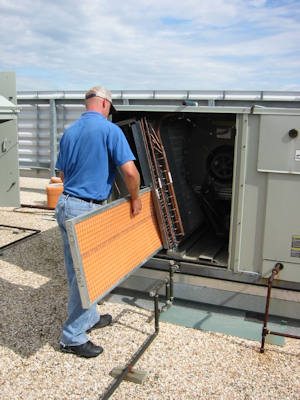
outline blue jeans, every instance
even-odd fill
[[[61,194],[55,210],[56,218],[62,235],[65,264],[69,289],[68,317],[63,327],[63,332],[61,338],[61,344],[68,346],[75,346],[83,344],[88,341],[86,331],[98,322],[100,318],[95,305],[88,309],[83,309],[80,296],[69,243],[66,229],[65,222],[70,219],[102,206],[91,202],[87,202],[79,199]]]

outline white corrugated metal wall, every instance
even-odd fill
[[[28,98],[27,103],[23,101],[19,103],[22,108],[18,119],[19,145],[19,154],[20,176],[39,177],[49,178],[53,173],[53,167],[51,164],[55,163],[56,154],[51,154],[51,135],[54,135],[54,139],[57,143],[56,150],[60,139],[65,129],[81,116],[85,109],[83,104],[70,104],[58,101],[55,103],[56,113],[56,131],[51,124],[51,119],[50,100],[48,103],[30,100]]]
[[[19,162],[22,171],[22,166],[32,168],[45,166],[45,168],[50,165],[50,114],[49,112],[50,106],[46,104],[36,105],[38,104],[22,104],[22,108],[18,119],[19,141]]]

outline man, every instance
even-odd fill
[[[112,102],[110,90],[100,86],[95,86],[86,93],[86,110],[79,119],[66,130],[60,141],[60,150],[56,165],[64,185],[64,191],[57,202],[56,217],[62,235],[64,255],[69,289],[68,318],[64,325],[60,345],[61,351],[88,358],[97,356],[102,353],[103,348],[94,344],[88,340],[86,332],[109,325],[112,319],[110,315],[99,316],[95,305],[89,309],[82,309],[78,286],[65,225],[65,221],[69,219],[100,207],[103,202],[110,196],[117,166],[122,169],[127,187],[131,197],[132,214],[136,215],[141,212],[142,206],[139,190],[140,184],[140,177],[134,163],[135,158],[121,129],[106,119],[111,111],[115,111]]]

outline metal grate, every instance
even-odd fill
[[[152,177],[160,209],[169,249],[176,251],[184,233],[172,179],[167,160],[166,155],[159,132],[155,131],[151,124],[147,120],[146,118],[142,118],[141,121],[142,131],[150,164]]]

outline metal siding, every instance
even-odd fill
[[[57,105],[57,129],[59,137],[60,138],[64,131],[74,122],[78,119],[85,110],[85,109],[84,105],[77,105],[71,104],[61,103]]]
[[[34,100],[30,99],[27,103],[21,105],[21,110],[18,122],[19,152],[19,161],[21,174],[27,176],[38,175],[44,177],[50,177],[50,161],[51,157],[50,150],[50,141],[51,137],[50,126],[50,105],[44,103],[45,95],[39,93],[39,99]],[[83,104],[68,104],[64,102],[56,104],[57,116],[57,136],[56,138],[58,150],[59,141],[64,131],[75,121],[80,117],[85,108]],[[20,103],[24,103],[24,98],[21,97]],[[54,97],[50,92],[48,99]],[[41,102],[41,97],[44,100]]]

